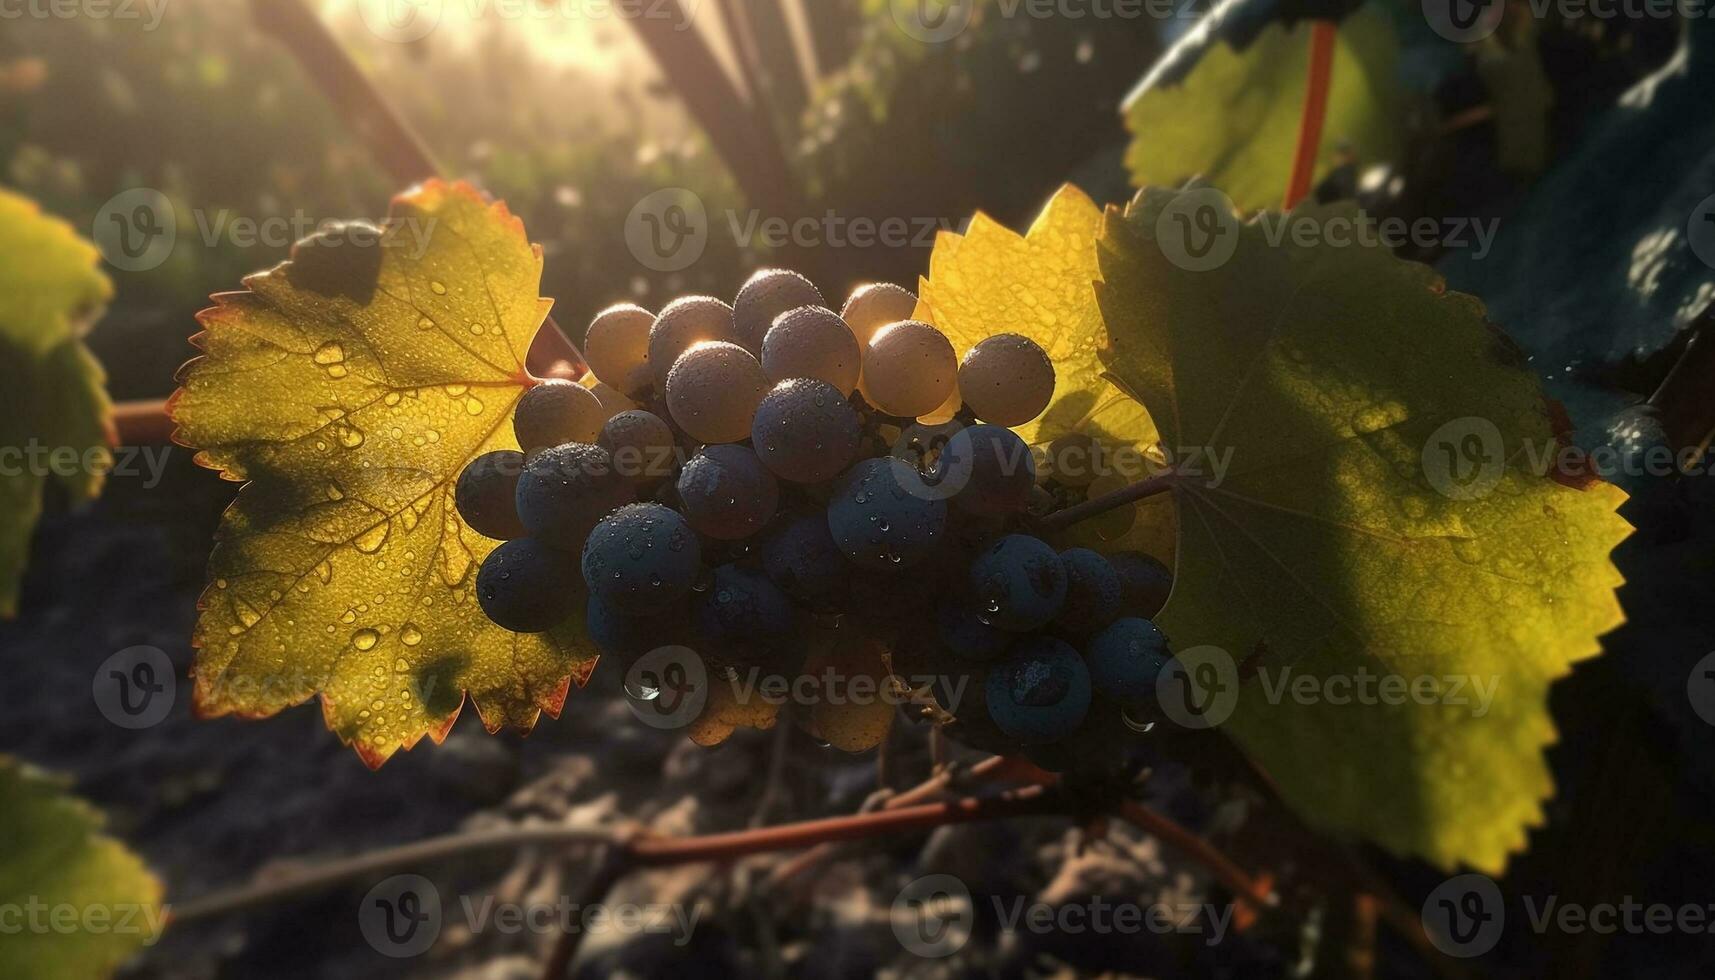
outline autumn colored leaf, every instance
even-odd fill
[[[1541,752],[1556,738],[1546,699],[1551,683],[1600,649],[1597,638],[1622,622],[1610,552],[1630,531],[1615,511],[1625,494],[1601,482],[1577,490],[1533,467],[1557,446],[1557,431],[1536,379],[1518,351],[1487,322],[1476,299],[1448,291],[1429,268],[1397,259],[1381,245],[1303,245],[1277,214],[1243,225],[1229,212],[1218,227],[1231,256],[1205,271],[1188,271],[1173,215],[1200,193],[1144,192],[1124,213],[1110,209],[1102,231],[1100,300],[1112,339],[1105,362],[1148,405],[1169,444],[1227,447],[1233,456],[1223,480],[1185,477],[1172,487],[1180,518],[1179,558],[1172,595],[1158,620],[1177,651],[1214,647],[1262,672],[1240,690],[1227,729],[1307,818],[1334,832],[1363,835],[1401,854],[1496,872],[1524,844],[1554,786]],[[1435,697],[1360,701],[1283,693],[1285,683],[1307,678],[1314,692],[1367,677],[1431,684]],[[1288,220],[1326,229],[1358,217],[1350,205],[1296,210]]]
[[[488,729],[531,729],[542,711],[558,714],[572,682],[586,681],[596,656],[581,638],[581,616],[548,634],[518,636],[489,623],[475,600],[476,569],[496,544],[464,525],[452,503],[453,484],[466,462],[487,451],[517,448],[510,423],[513,406],[533,381],[524,368],[525,354],[551,303],[538,295],[543,256],[503,204],[489,204],[467,185],[431,182],[397,197],[381,230],[355,225],[299,243],[290,262],[245,280],[246,291],[217,296],[195,341],[206,353],[186,366],[171,408],[180,441],[199,450],[197,459],[229,479],[249,481],[221,522],[196,630],[195,703],[201,715],[269,716],[320,694],[326,722],[372,766],[427,736],[444,739],[469,694]]]
[[[1095,437],[1109,448],[1108,461],[1122,484],[1151,476],[1150,455],[1159,463],[1157,429],[1142,405],[1113,384],[1098,354],[1109,338],[1091,285],[1098,275],[1095,244],[1102,213],[1083,192],[1069,185],[1056,194],[1026,234],[1021,236],[979,212],[964,235],[942,232],[931,255],[929,276],[921,282],[918,317],[933,323],[948,336],[960,356],[981,340],[999,333],[1020,333],[1041,345],[1055,365],[1057,380],[1054,402],[1040,418],[1017,429],[1026,442],[1041,451],[1073,432]],[[1163,500],[1141,503],[1136,518],[1116,535],[1102,535],[1100,526],[1075,529],[1073,541],[1110,550],[1142,550],[1171,563],[1174,534],[1171,504]]]
[[[91,980],[109,976],[139,948],[158,939],[166,920],[162,886],[137,856],[103,832],[104,817],[88,803],[66,794],[63,782],[7,756],[0,756],[0,838],[8,843],[0,862],[0,905],[24,917],[13,922],[0,946],[0,976],[44,980]]]
[[[730,678],[719,672],[709,674],[707,701],[699,714],[686,729],[687,737],[696,744],[706,747],[714,747],[724,742],[740,727],[762,730],[772,729],[777,722],[780,706],[776,701],[761,696],[754,684],[758,679],[739,669]]]
[[[16,616],[18,591],[32,534],[43,508],[43,495],[50,480],[60,485],[74,504],[97,497],[111,462],[110,448],[114,441],[104,371],[81,341],[112,295],[111,284],[98,268],[99,252],[64,222],[46,215],[30,200],[0,189],[0,393],[0,451],[6,455],[0,475],[0,617]]]
[[[1244,212],[1277,205],[1287,188],[1289,163],[1294,159],[1308,69],[1310,21],[1289,26],[1273,22],[1240,52],[1222,39],[1220,17],[1212,14],[1176,44],[1127,97],[1123,111],[1133,139],[1125,158],[1134,186],[1177,186],[1191,177],[1224,190]],[[1393,160],[1402,139],[1403,93],[1397,77],[1398,42],[1385,12],[1364,6],[1339,23],[1323,137],[1315,178],[1324,178],[1346,151],[1362,164]]]

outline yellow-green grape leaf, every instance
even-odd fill
[[[931,255],[929,276],[921,282],[917,317],[934,324],[948,336],[960,358],[975,344],[995,334],[1014,333],[1031,338],[1047,352],[1056,370],[1055,400],[1040,418],[1016,429],[1033,448],[1045,451],[1055,440],[1076,432],[1091,436],[1104,444],[1116,474],[1133,483],[1154,474],[1149,458],[1159,461],[1157,430],[1144,406],[1111,383],[1099,355],[1108,338],[1092,285],[1098,276],[1095,242],[1102,219],[1101,211],[1081,190],[1067,184],[1049,202],[1025,235],[1020,235],[979,212],[964,235],[942,232]],[[1140,504],[1138,519],[1122,537],[1098,537],[1092,528],[1078,528],[1071,537],[1106,550],[1143,550],[1171,564],[1174,535],[1173,511],[1165,500]]]
[[[98,494],[111,461],[110,447],[114,441],[104,372],[81,341],[112,295],[111,284],[98,268],[99,252],[62,221],[45,215],[29,200],[0,189],[0,454],[0,540],[0,616],[13,617],[31,537],[42,510],[44,490],[50,478],[62,486],[73,503],[89,501]]]
[[[13,911],[0,948],[0,976],[44,980],[92,980],[109,976],[140,947],[154,944],[166,924],[162,885],[123,844],[103,834],[104,816],[86,802],[66,794],[62,782],[12,758],[0,754],[0,838],[8,842],[0,860],[0,908]]]
[[[1178,652],[1212,645],[1241,662],[1263,649],[1225,727],[1307,818],[1333,832],[1362,835],[1398,853],[1497,873],[1526,840],[1554,786],[1541,752],[1556,738],[1546,699],[1551,683],[1600,649],[1598,638],[1622,622],[1610,552],[1631,530],[1615,511],[1626,495],[1607,483],[1576,489],[1531,468],[1558,445],[1556,428],[1535,376],[1471,296],[1448,292],[1431,268],[1397,259],[1381,245],[1299,245],[1291,228],[1271,244],[1268,215],[1243,225],[1228,211],[1220,227],[1233,253],[1208,271],[1186,271],[1170,206],[1209,193],[1150,190],[1124,212],[1110,210],[1101,236],[1101,303],[1112,337],[1109,367],[1146,402],[1169,443],[1231,450],[1225,478],[1185,477],[1172,487],[1181,526],[1175,586],[1158,622]],[[1424,695],[1341,703],[1366,676],[1426,684]],[[1358,218],[1355,207],[1299,208],[1290,219],[1329,229]],[[1302,699],[1284,685],[1299,677],[1330,694]]]
[[[580,638],[582,611],[550,634],[513,635],[488,621],[476,602],[476,571],[496,543],[464,525],[453,504],[453,488],[464,465],[483,452],[518,448],[510,425],[513,407],[531,382],[523,358],[551,303],[538,295],[543,256],[503,204],[489,204],[467,185],[430,182],[396,198],[378,244],[367,247],[338,241],[294,250],[294,260],[245,280],[247,291],[216,296],[197,341],[206,354],[187,365],[172,406],[180,441],[199,450],[197,461],[246,484],[220,524],[196,632],[195,703],[201,715],[269,716],[319,694],[329,727],[374,767],[427,734],[438,742],[451,730],[468,692],[488,730],[532,728],[542,711],[557,716],[572,682],[586,682],[596,655]]]
[[[1296,148],[1308,73],[1311,23],[1303,20],[1290,28],[1278,22],[1270,25],[1241,52],[1219,39],[1204,40],[1208,48],[1179,84],[1168,84],[1159,65],[1126,100],[1123,111],[1133,138],[1125,159],[1134,186],[1176,186],[1193,177],[1224,190],[1244,212],[1277,205],[1285,193]],[[1393,160],[1402,139],[1403,92],[1397,78],[1398,41],[1385,13],[1364,6],[1339,23],[1316,179],[1326,176],[1347,148],[1361,164]],[[1212,30],[1207,22],[1196,30]]]

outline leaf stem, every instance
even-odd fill
[[[121,402],[114,404],[112,411],[112,419],[118,446],[135,446],[171,443],[175,426],[167,410],[167,401],[158,399]]]
[[[1175,485],[1177,474],[1170,471],[1157,476],[1119,489],[1048,515],[1039,522],[1040,529],[1050,532],[1061,530],[1083,521],[1168,491]]]
[[[1308,74],[1295,155],[1283,206],[1283,210],[1290,211],[1309,194],[1312,187],[1330,93],[1337,25],[1331,21],[1318,20],[1312,23]]]

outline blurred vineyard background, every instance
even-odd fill
[[[129,187],[152,187],[169,196],[180,218],[179,242],[165,266],[143,274],[113,270],[119,296],[92,345],[110,369],[115,398],[161,396],[188,350],[183,342],[207,296],[287,257],[283,244],[239,247],[230,235],[208,235],[223,220],[379,218],[396,188],[291,56],[255,25],[251,4],[221,0],[171,0],[153,31],[138,21],[26,18],[9,22],[0,37],[0,180],[88,230],[105,201]],[[352,0],[326,0],[319,11],[340,42],[424,139],[446,173],[475,180],[518,212],[548,255],[544,292],[557,300],[557,318],[575,335],[595,310],[624,299],[652,305],[687,291],[729,292],[764,256],[740,252],[724,216],[743,201],[732,177],[626,20],[599,4],[557,6],[545,17],[470,16],[474,4],[448,3],[441,27],[420,40],[398,44],[369,32]],[[1076,22],[1063,19],[990,18],[950,45],[923,45],[903,35],[876,0],[742,0],[723,11],[713,2],[686,5],[692,24],[735,82],[765,86],[770,123],[805,192],[805,214],[956,221],[980,207],[1009,222],[1022,219],[1070,175],[1101,199],[1124,198],[1118,102],[1160,46],[1156,21]],[[705,200],[716,231],[703,258],[683,273],[661,274],[640,265],[625,247],[624,224],[632,205],[654,189],[688,187]],[[838,274],[912,281],[928,262],[926,241],[907,249],[846,250]],[[740,68],[722,14],[737,9],[756,27],[751,69]]]

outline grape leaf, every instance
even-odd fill
[[[1080,190],[1069,185],[1055,195],[1023,237],[979,212],[964,235],[942,232],[930,258],[930,275],[920,283],[919,318],[933,323],[949,337],[960,357],[979,341],[998,333],[1017,333],[1031,338],[1047,351],[1056,369],[1055,400],[1040,418],[1016,430],[1032,447],[1044,447],[1074,431],[1097,437],[1107,446],[1129,448],[1137,461],[1157,448],[1158,433],[1145,408],[1110,382],[1098,354],[1108,338],[1090,283],[1098,276],[1094,243],[1102,217],[1100,209]],[[1172,507],[1163,499],[1140,504],[1138,518],[1123,538],[1100,539],[1091,528],[1078,528],[1070,538],[1110,550],[1139,549],[1172,563],[1174,528]],[[1147,475],[1147,469],[1140,464],[1123,474],[1131,483]]]
[[[1125,158],[1135,187],[1177,185],[1193,177],[1223,189],[1246,212],[1276,204],[1285,192],[1295,151],[1308,68],[1310,24],[1302,23],[1290,28],[1274,22],[1240,53],[1219,39],[1223,18],[1217,10],[1175,44],[1127,98],[1123,109],[1133,139]],[[1399,150],[1404,96],[1396,68],[1399,46],[1387,15],[1365,7],[1343,20],[1338,29],[1323,137],[1315,178],[1320,181],[1337,162],[1333,148],[1346,143],[1363,163],[1392,160]]]
[[[1715,290],[1715,208],[1708,204],[1715,165],[1715,121],[1708,112],[1708,74],[1715,69],[1715,19],[1689,17],[1677,56],[1622,97],[1618,105],[1592,125],[1581,145],[1537,183],[1520,209],[1499,223],[1492,249],[1451,254],[1440,266],[1453,287],[1480,295],[1551,376],[1633,357],[1644,359],[1672,343],[1678,333],[1709,309]]]
[[[1362,834],[1396,852],[1497,872],[1524,842],[1553,786],[1541,752],[1556,736],[1546,701],[1549,685],[1599,649],[1598,637],[1622,622],[1610,552],[1630,531],[1615,511],[1626,495],[1607,483],[1576,489],[1531,470],[1529,462],[1558,445],[1558,434],[1538,384],[1519,353],[1487,323],[1476,299],[1447,291],[1431,269],[1396,259],[1382,246],[1297,246],[1290,230],[1272,245],[1262,222],[1229,226],[1236,249],[1218,270],[1189,273],[1165,256],[1155,229],[1175,193],[1146,190],[1123,215],[1111,210],[1102,230],[1100,301],[1113,339],[1106,363],[1147,404],[1170,442],[1232,447],[1233,460],[1223,482],[1184,479],[1174,486],[1181,532],[1175,588],[1158,620],[1178,651],[1211,644],[1242,660],[1262,646],[1262,678],[1244,686],[1227,728],[1306,816],[1331,831]],[[1346,704],[1267,693],[1266,680],[1286,669],[1317,681],[1368,675],[1469,679],[1465,697],[1477,701],[1477,684],[1495,684],[1487,711],[1446,702]],[[1431,478],[1433,442],[1450,425],[1485,436],[1486,493],[1436,492],[1454,485]],[[1296,210],[1291,220],[1323,223],[1357,216],[1347,205]]]
[[[687,735],[693,743],[706,747],[719,746],[741,726],[761,730],[771,730],[777,722],[779,706],[776,702],[760,697],[742,670],[734,676],[711,675],[708,682],[708,699],[698,716],[687,728]]]
[[[32,532],[42,510],[44,490],[50,477],[60,484],[73,502],[89,501],[98,495],[111,459],[112,432],[104,372],[81,341],[112,294],[111,284],[98,268],[99,252],[63,222],[43,214],[33,202],[0,189],[0,391],[6,392],[0,418],[0,449],[7,457],[0,472],[0,617],[16,616],[17,596]]]
[[[94,807],[65,793],[61,782],[12,758],[0,754],[0,839],[7,841],[5,856],[0,858],[0,908],[12,909],[16,916],[0,946],[0,976],[49,980],[82,980],[110,976],[135,950],[158,939],[165,915],[162,886],[135,855],[118,842],[102,834],[104,819]]]
[[[538,295],[543,256],[503,204],[486,204],[469,185],[431,182],[395,198],[383,234],[364,245],[351,236],[301,242],[291,262],[245,280],[247,291],[216,296],[196,342],[206,353],[186,366],[172,408],[181,442],[199,449],[198,461],[232,480],[249,480],[220,526],[196,632],[195,704],[202,715],[269,716],[319,694],[328,726],[374,767],[427,734],[438,743],[451,730],[468,692],[488,730],[532,728],[543,710],[557,716],[572,682],[585,683],[596,656],[581,639],[581,616],[545,635],[515,635],[489,623],[476,602],[475,569],[496,544],[464,525],[451,502],[453,485],[466,462],[487,451],[518,448],[510,424],[513,406],[531,383],[524,356],[551,303]]]

